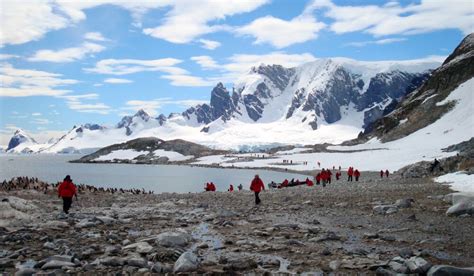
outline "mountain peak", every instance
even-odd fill
[[[37,144],[37,142],[24,131],[21,129],[17,129],[14,133],[14,134],[10,140],[7,149],[7,151],[12,149],[23,143],[28,143]]]
[[[474,33],[470,33],[472,34],[467,35],[456,48],[447,58],[444,62],[443,65],[447,64],[456,59],[461,59],[465,57],[474,55]]]

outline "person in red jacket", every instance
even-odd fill
[[[358,181],[360,176],[360,173],[357,168],[354,172],[355,180],[356,181]]]
[[[389,177],[389,173],[388,168],[385,172],[386,177],[388,178]]]
[[[351,167],[350,166],[347,173],[348,175],[348,181],[352,181],[353,179],[353,168]]]
[[[214,183],[212,182],[211,181],[210,186],[211,190],[209,190],[215,192],[216,191],[216,187]]]
[[[229,192],[233,192],[234,190],[234,188],[232,184],[230,184],[230,186],[228,190]]]
[[[306,178],[306,182],[307,186],[313,186],[314,184],[315,183],[308,178]]]
[[[70,175],[67,175],[59,186],[58,189],[58,197],[61,197],[63,200],[63,209],[64,213],[68,214],[72,203],[72,197],[75,196],[77,201],[77,197],[76,188],[71,179]]]
[[[316,180],[316,185],[320,185],[321,179],[321,175],[322,174],[318,173],[315,178]]]
[[[255,201],[256,205],[260,204],[261,201],[259,197],[259,193],[263,190],[264,190],[264,185],[262,180],[260,179],[258,174],[257,174],[252,181],[250,186],[250,190],[254,192],[255,196]]]
[[[384,171],[382,169],[380,172],[380,176],[382,179],[384,175]]]

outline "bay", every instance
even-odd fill
[[[79,155],[11,155],[1,154],[0,159],[0,181],[7,180],[19,176],[36,177],[41,180],[53,183],[60,181],[67,175],[71,175],[75,184],[86,184],[98,187],[123,188],[128,189],[132,188],[150,190],[156,193],[173,192],[179,193],[200,192],[204,190],[204,183],[212,181],[216,186],[218,191],[227,191],[229,185],[233,184],[236,191],[239,184],[243,185],[244,189],[248,189],[255,174],[259,174],[261,179],[267,184],[272,181],[282,182],[285,178],[289,180],[293,178],[302,180],[307,177],[299,174],[251,169],[230,169],[195,167],[180,165],[146,165],[124,164],[94,164],[68,163],[69,160],[79,159]]]

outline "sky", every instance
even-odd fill
[[[474,2],[470,0],[399,1],[273,0],[94,0],[76,0],[24,1],[0,0],[1,25],[0,30],[0,145],[5,145],[15,130],[21,127],[42,143],[51,137],[59,137],[75,125],[91,123],[113,126],[125,115],[131,115],[142,108],[153,116],[183,111],[188,107],[209,101],[212,88],[220,81],[230,90],[234,81],[253,67],[262,63],[293,67],[319,58],[346,57],[358,60],[381,60],[444,59],[474,27]]]

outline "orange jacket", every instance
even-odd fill
[[[259,178],[254,178],[251,183],[250,188],[250,190],[255,192],[259,192],[265,189],[264,186],[263,181]]]
[[[74,184],[72,182],[68,181],[63,181],[58,188],[58,195],[61,197],[73,197],[76,193],[76,188]]]

